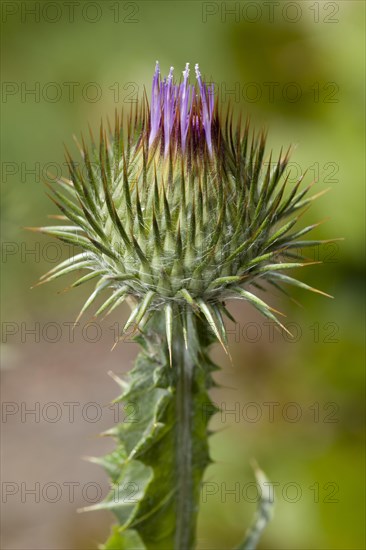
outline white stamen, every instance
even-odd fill
[[[201,74],[199,68],[199,64],[197,64],[199,63],[195,64],[195,71],[197,79],[200,79],[201,78]]]
[[[185,79],[188,79],[190,70],[189,67],[189,63],[186,63],[185,70],[183,71],[183,75]]]
[[[174,67],[170,67],[169,76],[168,74],[168,79],[169,83],[173,78],[173,75]]]

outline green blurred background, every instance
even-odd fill
[[[80,460],[83,455],[101,455],[114,444],[95,435],[114,424],[114,411],[107,407],[118,391],[106,371],[124,372],[130,368],[138,348],[127,341],[110,354],[115,326],[128,316],[124,307],[105,323],[87,330],[83,322],[71,337],[68,329],[89,289],[59,295],[68,283],[64,281],[29,290],[31,285],[68,250],[23,230],[24,226],[47,224],[48,213],[56,213],[42,180],[63,168],[63,141],[72,147],[72,134],[87,133],[87,123],[96,129],[101,116],[113,116],[115,107],[128,109],[145,85],[149,93],[155,60],[159,59],[164,75],[173,64],[178,76],[186,61],[199,62],[203,74],[216,83],[223,102],[231,97],[235,109],[249,115],[256,126],[269,128],[269,146],[276,150],[294,143],[291,181],[308,168],[307,183],[317,178],[314,193],[332,187],[303,217],[302,224],[330,218],[314,232],[319,238],[342,237],[346,239],[308,254],[325,262],[301,274],[305,281],[334,295],[335,300],[293,291],[297,303],[274,293],[270,302],[285,311],[295,337],[293,342],[276,333],[274,337],[253,309],[237,305],[229,307],[239,323],[230,336],[233,367],[217,347],[212,354],[223,367],[216,379],[224,386],[213,393],[214,401],[227,412],[213,418],[212,457],[216,462],[207,470],[199,527],[199,548],[227,549],[238,543],[255,510],[251,460],[254,456],[276,486],[276,513],[259,546],[264,549],[365,549],[364,529],[363,358],[364,330],[363,300],[364,200],[364,3],[359,1],[315,2],[117,2],[98,2],[2,2],[2,277],[3,431],[3,549],[89,549],[105,539],[112,519],[107,512],[79,514],[75,511],[108,491],[105,474],[96,466]],[[70,498],[71,483],[79,483]],[[69,413],[74,402],[74,422]],[[25,413],[33,407],[36,417]],[[36,495],[26,493],[35,487]]]

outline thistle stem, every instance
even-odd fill
[[[192,414],[194,409],[193,402],[193,387],[194,365],[188,351],[185,347],[181,319],[181,315],[185,315],[185,312],[180,312],[175,325],[179,325],[177,332],[174,336],[175,340],[173,359],[173,367],[177,372],[176,393],[177,427],[176,454],[177,474],[178,478],[177,487],[177,501],[176,508],[177,518],[175,540],[175,550],[192,548],[195,538],[196,524],[194,511],[197,506],[193,489],[192,439],[193,435],[193,429]],[[191,323],[187,322],[187,328],[191,329]],[[192,335],[187,334],[187,339]]]
[[[112,492],[103,503],[98,504],[98,508],[107,508],[114,511],[119,523],[103,548],[109,550],[120,548],[127,550],[191,550],[195,548],[197,519],[203,474],[210,461],[208,450],[208,421],[216,409],[207,394],[213,383],[211,374],[215,367],[208,357],[208,348],[214,337],[203,320],[190,310],[177,306],[173,309],[172,328],[172,365],[170,363],[164,312],[155,311],[142,334],[135,337],[142,349],[130,374],[128,386],[121,397],[116,400],[123,404],[134,403],[134,408],[138,413],[134,422],[120,424],[113,433],[117,442],[117,449],[104,459],[103,464],[112,478],[113,483],[123,489],[132,479],[138,490],[129,509],[123,495],[117,500]]]

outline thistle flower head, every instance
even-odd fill
[[[133,107],[127,116],[116,114],[114,128],[101,126],[98,147],[91,135],[91,145],[88,149],[83,139],[80,148],[82,163],[76,163],[67,152],[69,179],[58,180],[59,188],[53,188],[54,200],[61,211],[66,225],[38,228],[43,232],[80,247],[81,253],[63,262],[43,277],[44,282],[81,269],[88,271],[73,286],[96,278],[96,287],[81,311],[86,310],[103,291],[110,290],[96,315],[111,311],[128,297],[133,298],[135,306],[125,328],[133,323],[141,328],[154,310],[165,307],[168,339],[171,339],[171,318],[174,304],[192,308],[207,319],[220,341],[225,344],[225,332],[222,314],[226,312],[223,301],[234,298],[248,300],[267,317],[280,325],[272,309],[256,295],[255,290],[265,280],[277,287],[283,283],[315,290],[283,273],[287,269],[305,264],[295,250],[317,243],[300,239],[313,228],[293,229],[301,210],[314,199],[305,197],[310,186],[300,190],[301,179],[285,193],[287,179],[283,177],[288,161],[288,152],[272,162],[272,156],[265,157],[265,133],[255,134],[240,120],[234,125],[230,108],[223,114],[214,98],[214,86],[204,82],[197,64],[195,68],[196,84],[190,84],[188,62],[179,83],[174,81],[173,67],[162,80],[158,62],[153,79],[150,105],[146,98]]]

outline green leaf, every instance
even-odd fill
[[[244,542],[238,546],[236,550],[254,550],[256,549],[262,534],[266,526],[271,519],[274,501],[273,498],[273,488],[263,472],[255,465],[255,472],[259,493],[261,496],[258,504],[258,508],[253,522],[250,528],[248,530]]]
[[[106,543],[100,546],[100,550],[146,550],[146,547],[141,540],[141,539],[135,530],[122,530],[117,526],[113,526],[112,533]]]

